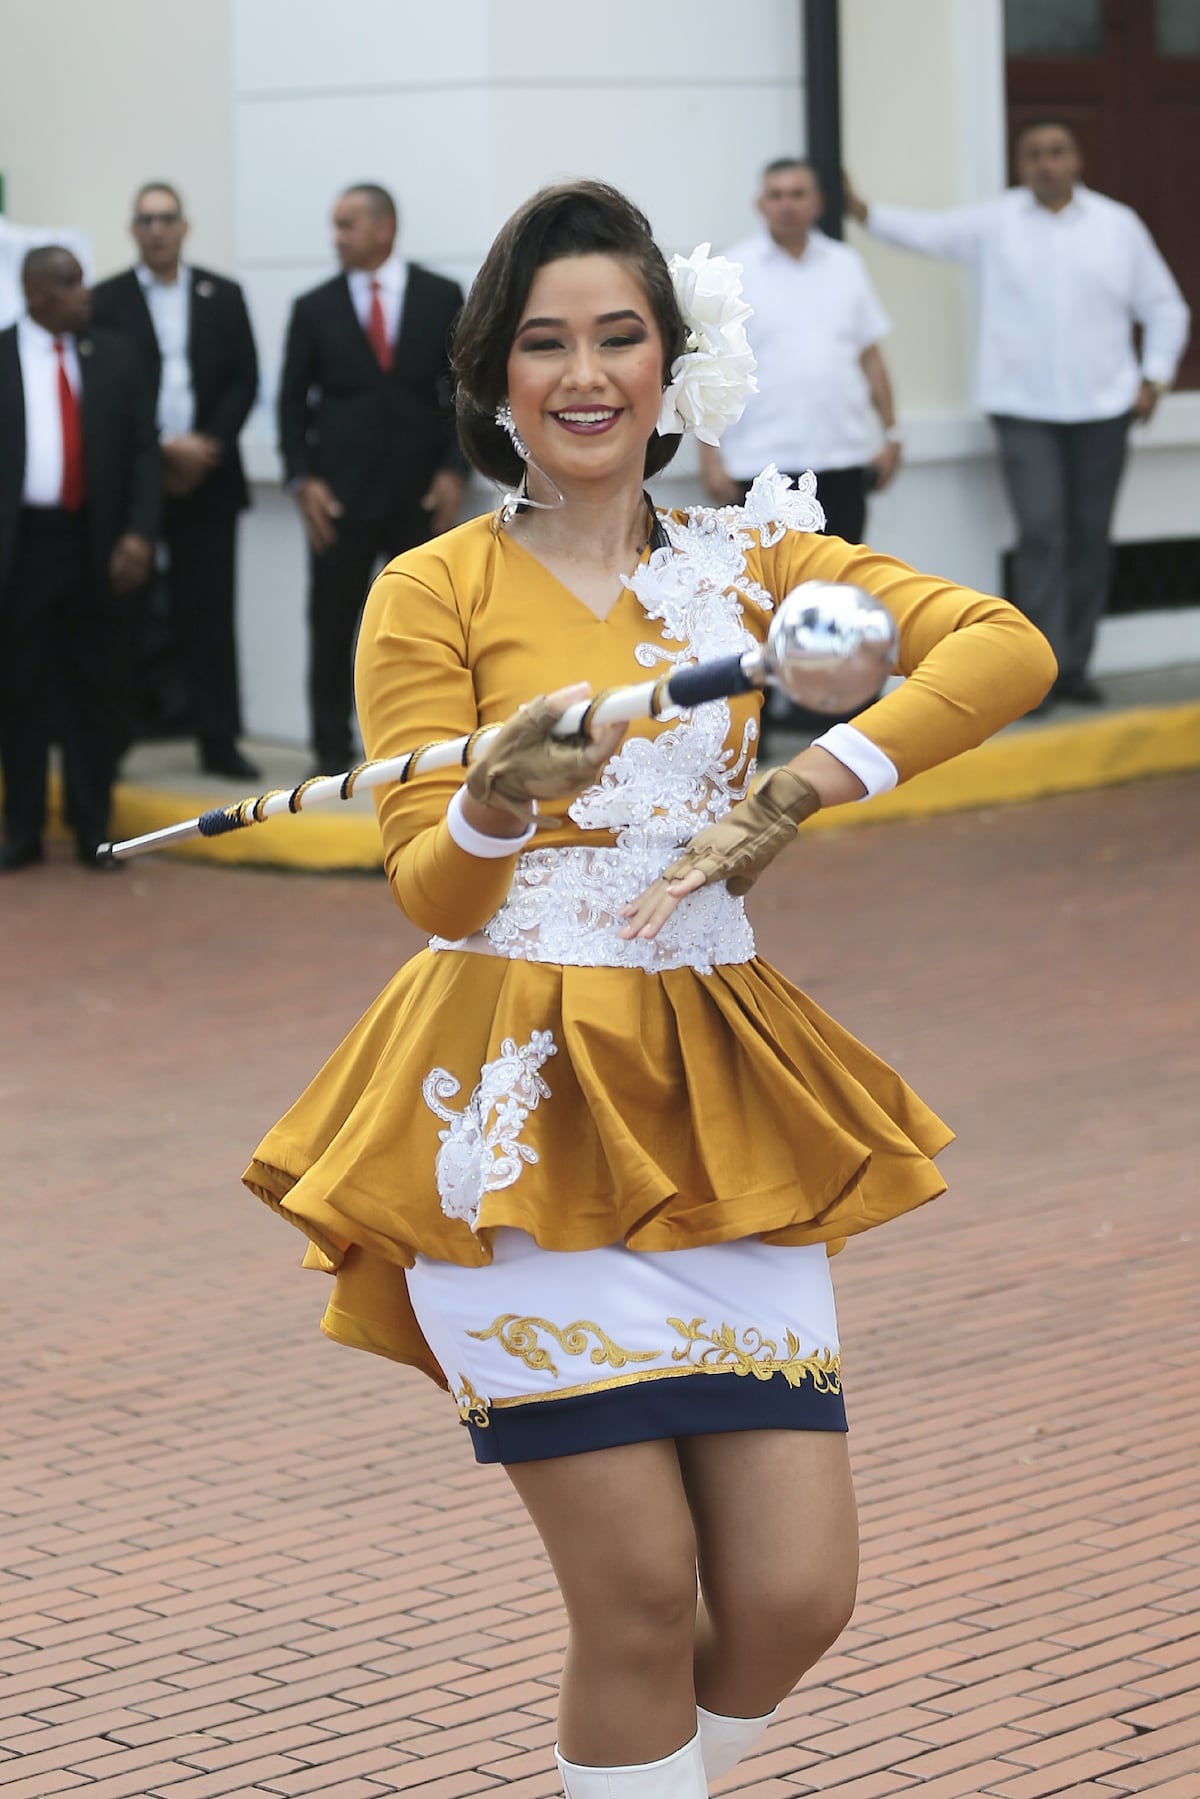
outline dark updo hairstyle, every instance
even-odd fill
[[[654,241],[647,217],[615,188],[592,180],[549,185],[534,195],[502,226],[473,284],[454,333],[453,356],[459,436],[468,459],[486,476],[510,488],[518,483],[525,469],[506,432],[494,422],[496,409],[506,399],[508,358],[536,271],[550,262],[577,255],[604,254],[627,261],[644,286],[664,344],[663,386],[669,383],[671,365],[684,351],[686,332],[665,260]],[[647,444],[644,471],[648,478],[666,466],[678,450],[681,436],[653,434]]]

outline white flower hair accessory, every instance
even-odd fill
[[[702,442],[716,447],[723,430],[741,416],[748,396],[758,391],[755,376],[756,361],[745,334],[745,321],[753,311],[741,298],[741,266],[720,256],[711,257],[709,243],[698,246],[688,259],[675,254],[668,266],[679,307],[688,331],[684,353],[672,363],[670,383],[664,392],[657,430],[660,435],[690,431]]]

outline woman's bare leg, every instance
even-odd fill
[[[695,1687],[698,1704],[723,1717],[750,1720],[768,1714],[841,1634],[853,1611],[858,1565],[857,1515],[845,1433],[778,1430],[706,1436],[679,1440],[677,1448],[696,1535],[702,1600],[696,1628]]]
[[[618,1767],[657,1761],[682,1748],[696,1733],[693,1661],[696,1614],[696,1538],[673,1441],[659,1441],[510,1466],[506,1470],[543,1541],[565,1602],[570,1631],[560,1691],[559,1744],[566,1761],[594,1767]]]

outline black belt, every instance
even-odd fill
[[[62,534],[78,531],[86,522],[87,517],[86,508],[70,509],[63,507],[22,506],[20,514],[21,523],[24,528],[40,532]]]

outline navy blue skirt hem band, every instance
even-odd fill
[[[779,1372],[764,1380],[738,1373],[697,1374],[565,1398],[486,1408],[486,1423],[478,1415],[465,1418],[478,1462],[506,1464],[545,1459],[654,1440],[765,1429],[847,1431],[844,1397],[840,1390],[818,1390],[810,1380],[794,1386]]]

